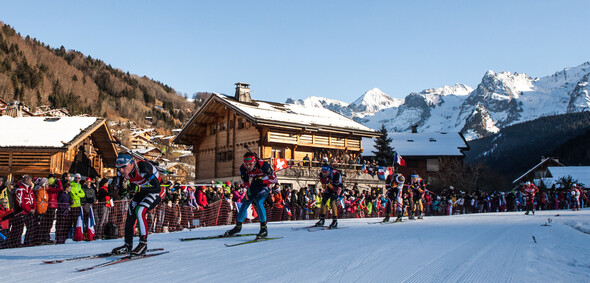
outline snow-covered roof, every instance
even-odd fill
[[[138,153],[142,154],[142,155],[154,150],[159,151],[157,152],[161,152],[161,150],[155,147],[149,147],[151,148],[141,149],[133,149],[133,151]]]
[[[547,186],[551,186],[555,182],[559,181],[563,177],[571,176],[573,180],[577,180],[578,183],[583,184],[585,188],[590,187],[590,166],[561,166],[557,167],[547,167],[547,171],[548,170],[553,178],[546,178],[543,180]]]
[[[548,158],[545,158],[539,163],[529,170],[519,177],[514,180],[513,183],[514,184],[519,182],[522,181],[523,178],[532,172],[536,170],[542,165],[546,163],[547,162],[552,161],[559,165],[563,165],[557,159],[550,157],[546,157]]]
[[[0,135],[0,147],[37,147],[60,148],[74,140],[81,132],[94,124],[100,118],[92,117],[62,117],[58,118],[50,117],[23,117],[15,118],[7,116],[0,116],[0,128],[3,132]]]
[[[314,126],[319,127],[323,126],[343,129],[364,131],[371,132],[375,131],[346,117],[332,111],[324,108],[306,107],[302,105],[275,103],[259,101],[255,101],[255,103],[243,103],[219,94],[214,94],[218,97],[242,111],[247,115],[257,120],[262,120],[282,123],[295,124],[303,126]]]
[[[417,133],[394,132],[388,134],[388,137],[392,139],[391,145],[397,153],[403,157],[408,156],[463,156],[462,150],[470,148],[462,137],[460,133],[425,133],[427,132]],[[363,143],[364,155],[373,155],[372,151],[376,151],[374,139],[363,139]]]

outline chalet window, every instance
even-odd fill
[[[246,121],[245,119],[239,118],[238,121],[238,129],[242,129],[246,128]]]
[[[217,125],[210,125],[210,135],[215,135],[217,131]]]
[[[234,120],[230,120],[229,123],[229,129],[233,129],[234,127]]]
[[[219,128],[220,130],[218,131],[225,131],[226,129],[227,122],[225,121],[224,121],[220,123]]]
[[[273,147],[272,150],[272,157],[275,158],[284,158],[284,150],[283,152],[282,148],[277,148]]]
[[[216,155],[216,161],[221,162],[225,162],[234,160],[233,159],[233,152],[231,151],[226,151],[222,152],[218,152]]]
[[[439,170],[439,159],[427,159],[426,162],[427,171],[432,172],[438,172]]]

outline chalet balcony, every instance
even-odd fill
[[[286,159],[289,165],[288,169],[276,172],[276,174],[279,178],[284,177],[299,179],[317,179],[320,173],[322,162],[314,161],[309,161],[290,159]],[[377,168],[375,168],[373,175],[366,173],[361,170],[362,166],[361,164],[353,164],[335,163],[330,165],[344,174],[343,178],[345,179],[347,184],[351,184],[356,182],[361,183],[378,183],[379,181],[377,175]],[[272,165],[274,160],[272,157],[269,161]]]

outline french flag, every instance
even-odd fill
[[[394,163],[396,163],[400,165],[401,166],[405,166],[406,164],[405,165],[405,160],[403,159],[401,155],[397,154],[397,152],[395,152],[394,155]]]
[[[286,210],[288,216],[292,216],[292,213],[290,209],[288,208],[290,207],[285,206],[285,210]]]
[[[92,206],[90,206],[89,211],[87,234],[87,237],[88,241],[93,241],[95,234],[95,220]]]
[[[386,180],[388,173],[387,169],[388,168],[379,166],[378,169],[378,179],[381,180]]]
[[[73,240],[76,241],[82,241],[83,239],[84,234],[83,231],[84,224],[83,217],[83,210],[81,206],[80,208],[79,215],[77,219],[75,233],[74,231],[74,236]]]

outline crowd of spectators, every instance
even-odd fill
[[[84,240],[122,237],[127,209],[134,190],[129,182],[124,182],[122,188],[115,187],[112,179],[83,177],[79,174],[65,173],[59,178],[51,174],[45,178],[33,178],[27,174],[19,177],[17,182],[7,182],[0,176],[0,233],[6,237],[5,241],[0,240],[0,247],[5,248],[51,244],[64,244],[68,238],[73,238],[76,222],[82,210],[85,225],[92,210],[96,225],[93,237],[85,236]],[[148,220],[150,233],[170,232],[202,226],[227,225],[234,222],[237,209],[247,193],[240,181],[235,183],[211,181],[211,183],[198,185],[167,182],[163,184],[167,192],[159,206],[149,212]],[[487,192],[480,190],[469,192],[457,191],[451,187],[437,193],[427,189],[423,194],[424,215],[431,216],[489,212],[524,211],[525,203],[524,194],[517,188],[508,192]],[[317,219],[323,190],[319,187],[305,187],[295,190],[283,185],[275,185],[265,203],[269,221],[304,220]],[[348,184],[336,204],[328,204],[338,206],[340,218],[383,217],[388,200],[382,188],[359,189],[357,184]],[[559,189],[542,190],[535,195],[534,203],[536,210],[563,209],[574,209],[588,206],[588,190],[580,190],[577,198],[571,190]]]

